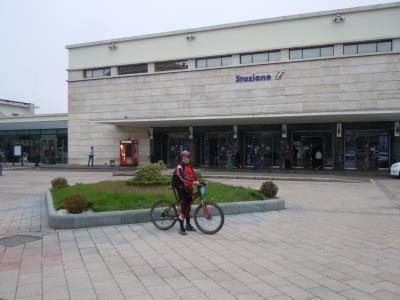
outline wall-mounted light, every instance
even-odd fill
[[[337,123],[336,136],[337,137],[339,138],[342,137],[342,123]]]
[[[395,121],[394,124],[394,136],[399,137],[400,137],[400,123],[399,121]]]
[[[233,138],[236,139],[238,138],[238,126],[237,125],[233,125]]]
[[[116,50],[118,48],[116,44],[112,42],[112,43],[109,44],[108,47],[110,50]]]
[[[286,124],[282,124],[282,129],[281,134],[282,132],[282,138],[287,138],[287,126]]]
[[[192,41],[196,39],[196,36],[194,35],[187,35],[185,38],[187,39],[185,40]]]
[[[189,128],[189,139],[192,140],[193,138],[193,128],[191,125]]]
[[[341,23],[345,21],[345,19],[344,15],[336,14],[338,15],[333,16],[332,21],[334,23]]]
[[[153,140],[154,136],[153,138],[153,128],[149,128],[148,133],[149,139],[152,140]]]

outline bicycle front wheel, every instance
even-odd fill
[[[151,209],[150,213],[150,217],[153,224],[159,229],[163,230],[167,230],[173,227],[175,224],[177,220],[177,211],[173,203],[169,201],[165,200],[161,200],[161,201],[156,202]]]
[[[200,231],[206,234],[214,234],[218,232],[223,226],[224,222],[224,214],[222,208],[215,203],[207,202],[208,203],[200,204],[196,209],[194,215],[194,220],[197,227]]]

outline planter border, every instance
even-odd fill
[[[149,209],[145,209],[121,211],[104,212],[82,215],[78,214],[58,215],[54,207],[52,195],[49,190],[46,192],[46,196],[48,215],[48,223],[51,228],[56,229],[73,229],[89,227],[130,224],[148,222],[150,222]],[[260,212],[281,210],[285,209],[285,200],[278,198],[277,199],[253,201],[233,202],[219,204],[223,209],[225,215],[232,215],[246,213]]]

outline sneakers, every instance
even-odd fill
[[[186,224],[186,231],[196,231],[196,229],[189,223],[190,224]]]
[[[187,233],[184,229],[180,228],[179,230],[179,234],[183,235],[187,235]]]

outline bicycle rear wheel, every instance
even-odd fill
[[[177,211],[173,203],[169,201],[165,200],[161,200],[157,202],[156,202],[151,209],[150,213],[150,217],[153,224],[159,229],[163,230],[167,230],[173,227],[175,224],[177,220]]]
[[[208,202],[204,204],[204,207],[201,203],[196,209],[194,215],[194,220],[197,227],[200,231],[206,234],[213,234],[219,231],[222,227],[224,223],[224,214],[222,209],[216,203]]]

